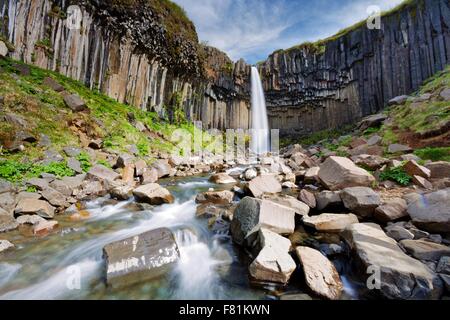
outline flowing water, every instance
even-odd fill
[[[209,183],[206,177],[193,177],[180,180],[171,180],[161,183],[172,192],[176,199],[176,203],[142,210],[132,200],[117,203],[107,198],[99,199],[88,203],[89,219],[82,221],[74,222],[64,215],[58,217],[61,227],[60,231],[43,238],[37,238],[27,235],[23,229],[8,234],[8,239],[16,244],[16,250],[11,250],[2,256],[0,262],[0,299],[262,299],[273,298],[280,289],[272,284],[264,284],[256,286],[249,281],[245,255],[232,244],[226,225],[220,230],[213,232],[207,226],[208,220],[195,218],[196,206],[194,199],[197,194],[217,186]],[[105,286],[103,277],[105,265],[102,256],[102,249],[106,244],[142,233],[160,227],[167,227],[173,230],[180,250],[180,260],[169,275],[163,278],[124,288],[114,290]],[[293,278],[292,285],[296,291],[303,285]],[[350,283],[347,287],[352,290]]]
[[[263,87],[257,67],[252,67],[251,72],[251,87],[252,85],[251,94],[252,134],[251,150],[258,155],[266,153],[270,151],[269,125],[267,113],[266,104]]]

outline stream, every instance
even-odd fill
[[[196,204],[194,200],[196,195],[211,188],[220,190],[220,186],[208,182],[208,176],[159,181],[161,185],[169,189],[176,199],[175,203],[143,210],[132,201],[116,202],[108,198],[100,198],[87,204],[88,218],[82,221],[71,221],[67,215],[61,215],[57,217],[60,226],[59,231],[41,239],[25,235],[22,229],[8,234],[8,239],[16,245],[16,249],[2,256],[0,262],[0,299],[194,299],[275,299],[282,293],[290,292],[297,293],[307,292],[300,273],[295,272],[288,287],[282,288],[272,284],[254,284],[249,281],[245,254],[242,250],[233,245],[226,226],[221,230],[214,232],[208,228],[208,219],[196,218]],[[173,229],[180,251],[180,260],[170,274],[162,278],[124,288],[114,289],[105,286],[104,275],[105,264],[102,255],[102,249],[106,244],[161,227]],[[356,286],[346,275],[346,267],[341,267],[346,299],[353,299],[358,297]]]

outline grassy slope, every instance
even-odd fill
[[[4,106],[0,113],[0,117],[8,113],[12,113],[21,116],[31,125],[27,128],[18,128],[4,121],[0,122],[0,141],[4,144],[11,143],[17,131],[26,131],[37,137],[41,134],[47,135],[52,141],[52,149],[59,151],[66,146],[82,146],[78,137],[68,126],[73,120],[80,120],[87,124],[89,138],[103,138],[105,150],[113,152],[126,152],[129,145],[135,144],[140,152],[140,157],[151,160],[151,155],[157,152],[170,152],[174,145],[169,140],[174,129],[182,128],[192,133],[196,130],[192,124],[184,123],[177,125],[171,124],[158,118],[155,113],[146,112],[131,106],[119,103],[103,94],[96,91],[92,91],[79,82],[73,80],[56,73],[31,66],[31,76],[20,76],[13,64],[22,63],[7,59],[0,61],[0,96],[4,97]],[[42,84],[45,77],[51,77],[61,84],[68,92],[80,95],[87,104],[90,113],[73,113],[66,106],[61,95]],[[4,160],[26,163],[41,159],[45,149],[35,143],[27,144],[24,152],[14,153],[8,153],[4,149],[0,157]],[[151,132],[143,133],[137,130],[128,120],[130,113],[149,128]]]

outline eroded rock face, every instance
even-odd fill
[[[371,266],[380,271],[380,291],[383,296],[390,299],[436,299],[440,297],[442,292],[442,283],[438,276],[428,269],[424,264],[417,260],[410,257],[402,251],[395,240],[387,236],[378,225],[371,223],[360,223],[349,226],[344,233],[345,239],[351,248],[356,258],[363,268],[367,268]]]
[[[254,239],[259,229],[264,228],[279,234],[293,234],[295,227],[295,212],[293,209],[280,205],[268,200],[262,200],[249,197],[245,197],[239,204],[236,209],[233,216],[233,220],[231,224],[231,231],[233,239],[238,245],[245,245],[251,243]]]
[[[450,188],[441,190],[423,195],[418,195],[409,203],[407,211],[412,219],[414,224],[430,232],[450,232],[450,212],[449,208],[450,198]]]
[[[154,230],[132,237],[106,245],[103,249],[103,255],[106,261],[106,278],[107,284],[113,287],[121,287],[160,277],[170,270],[170,269],[179,258],[179,250],[173,234],[169,229],[163,228]]]
[[[168,190],[155,183],[144,185],[137,188],[132,192],[138,202],[142,202],[154,205],[160,205],[166,203],[174,203],[174,198]]]
[[[323,254],[316,250],[308,247],[296,247],[296,253],[301,263],[305,277],[306,282],[308,286],[313,292],[322,297],[332,300],[336,300],[340,298],[343,290],[343,285],[340,279],[340,277],[335,267]]]
[[[296,265],[289,253],[291,242],[287,239],[269,230],[263,228],[259,230],[259,239],[261,250],[249,267],[250,275],[256,280],[282,283],[284,284],[288,282],[292,274],[296,270]]]
[[[321,165],[319,173],[319,178],[326,187],[333,191],[349,187],[362,186],[371,186],[375,179],[372,175],[365,170],[356,166],[350,159],[331,156]]]

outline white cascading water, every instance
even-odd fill
[[[262,84],[259,73],[256,67],[251,67],[251,82],[252,88],[251,95],[252,105],[251,103],[252,115],[252,138],[250,147],[252,151],[258,155],[266,153],[270,151],[269,126],[268,118],[267,114],[266,103],[263,89]]]

